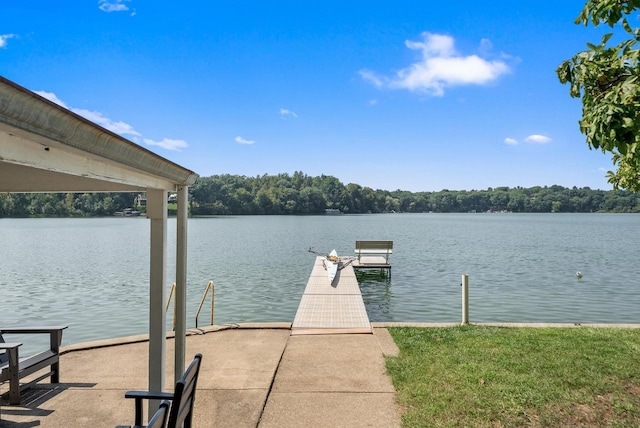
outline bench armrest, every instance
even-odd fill
[[[135,415],[134,422],[135,426],[142,426],[142,417],[143,411],[142,400],[156,399],[161,400],[174,400],[174,393],[165,392],[149,391],[137,391],[127,391],[125,394],[125,398],[135,398]]]
[[[15,342],[17,343],[0,343],[0,350],[6,350],[18,348],[20,345],[21,347],[23,343]]]
[[[174,398],[174,394],[169,392],[143,391],[127,391],[125,394],[125,398],[146,399],[154,399],[171,400]]]
[[[68,328],[65,324],[64,326],[44,326],[22,327],[0,327],[0,334],[42,334],[47,333],[51,334]]]
[[[6,328],[0,327],[0,335],[7,334],[49,334],[50,338],[50,349],[56,353],[58,353],[62,340],[62,331],[69,327],[65,325],[61,325],[59,326],[42,326],[20,327],[10,327]]]
[[[2,353],[0,353],[1,358],[0,361],[0,379],[2,379],[6,376],[8,376],[8,373],[3,373],[8,366],[12,371],[12,367],[18,366],[19,358],[19,352],[18,348],[23,344],[16,342],[14,343],[0,343],[0,351],[5,351]]]
[[[4,351],[1,356],[0,365],[0,383],[8,380],[15,382],[18,375],[19,365],[19,347],[23,344],[15,342],[13,343],[0,343],[0,350]]]

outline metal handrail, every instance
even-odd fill
[[[176,286],[176,283],[174,282],[171,287],[170,292],[165,310],[165,312],[168,311],[169,305],[174,294]],[[173,318],[173,322],[172,327],[173,325],[173,331],[175,331],[176,327],[176,319],[175,315],[177,307],[176,308],[177,302],[175,298],[174,301],[174,307]]]
[[[215,290],[214,281],[209,281],[206,287],[201,301],[196,313],[195,322],[196,329],[198,326],[198,318],[208,292],[211,290],[211,304],[210,325],[214,325],[214,312]],[[175,293],[176,283],[174,282],[171,287],[165,310],[168,311],[171,300]],[[174,297],[174,307],[173,320],[172,327],[174,332],[176,328],[176,320],[175,315],[177,307],[176,308],[177,302]]]
[[[214,313],[215,287],[213,281],[209,281],[206,287],[201,301],[197,311],[195,319],[195,323],[196,329],[198,326],[198,317],[203,305],[207,295],[207,294],[211,288],[211,308],[210,321],[210,325],[214,325]]]

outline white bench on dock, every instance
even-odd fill
[[[377,268],[390,270],[389,257],[392,253],[393,245],[393,241],[389,240],[357,240],[355,243],[355,253],[358,259],[353,263],[355,269],[366,268]]]

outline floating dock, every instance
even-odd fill
[[[366,269],[381,269],[386,270],[390,274],[391,270],[391,266],[386,258],[381,256],[361,256],[360,259],[355,259],[352,263],[353,268],[357,270]]]
[[[292,325],[292,335],[303,334],[323,334],[372,333],[372,329],[352,264],[348,261],[341,264],[333,283],[329,282],[326,271],[323,265],[323,257],[317,256],[313,268]]]

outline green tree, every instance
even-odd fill
[[[259,214],[273,214],[278,212],[274,212],[274,202],[269,192],[265,188],[261,188],[257,193],[255,198],[255,202]]]
[[[608,172],[606,176],[615,189],[625,188],[635,192],[640,191],[640,85],[638,79],[640,75],[639,51],[640,29],[631,27],[626,17],[640,7],[640,0],[588,0],[575,22],[586,26],[590,23],[595,26],[605,23],[612,28],[622,28],[628,38],[615,45],[608,44],[614,33],[609,33],[603,36],[600,44],[587,44],[588,49],[561,63],[557,70],[557,75],[561,83],[570,85],[570,96],[582,99],[582,118],[579,123],[581,132],[585,135],[590,148],[612,153],[613,163],[617,170]]]
[[[359,185],[354,183],[350,183],[345,187],[346,193],[350,196],[351,204],[351,213],[366,213],[368,209],[366,205],[366,202],[362,187]]]
[[[313,187],[306,187],[300,191],[300,195],[301,213],[306,214],[317,214],[322,213],[326,205],[326,201],[325,201],[321,190],[317,188]]]

